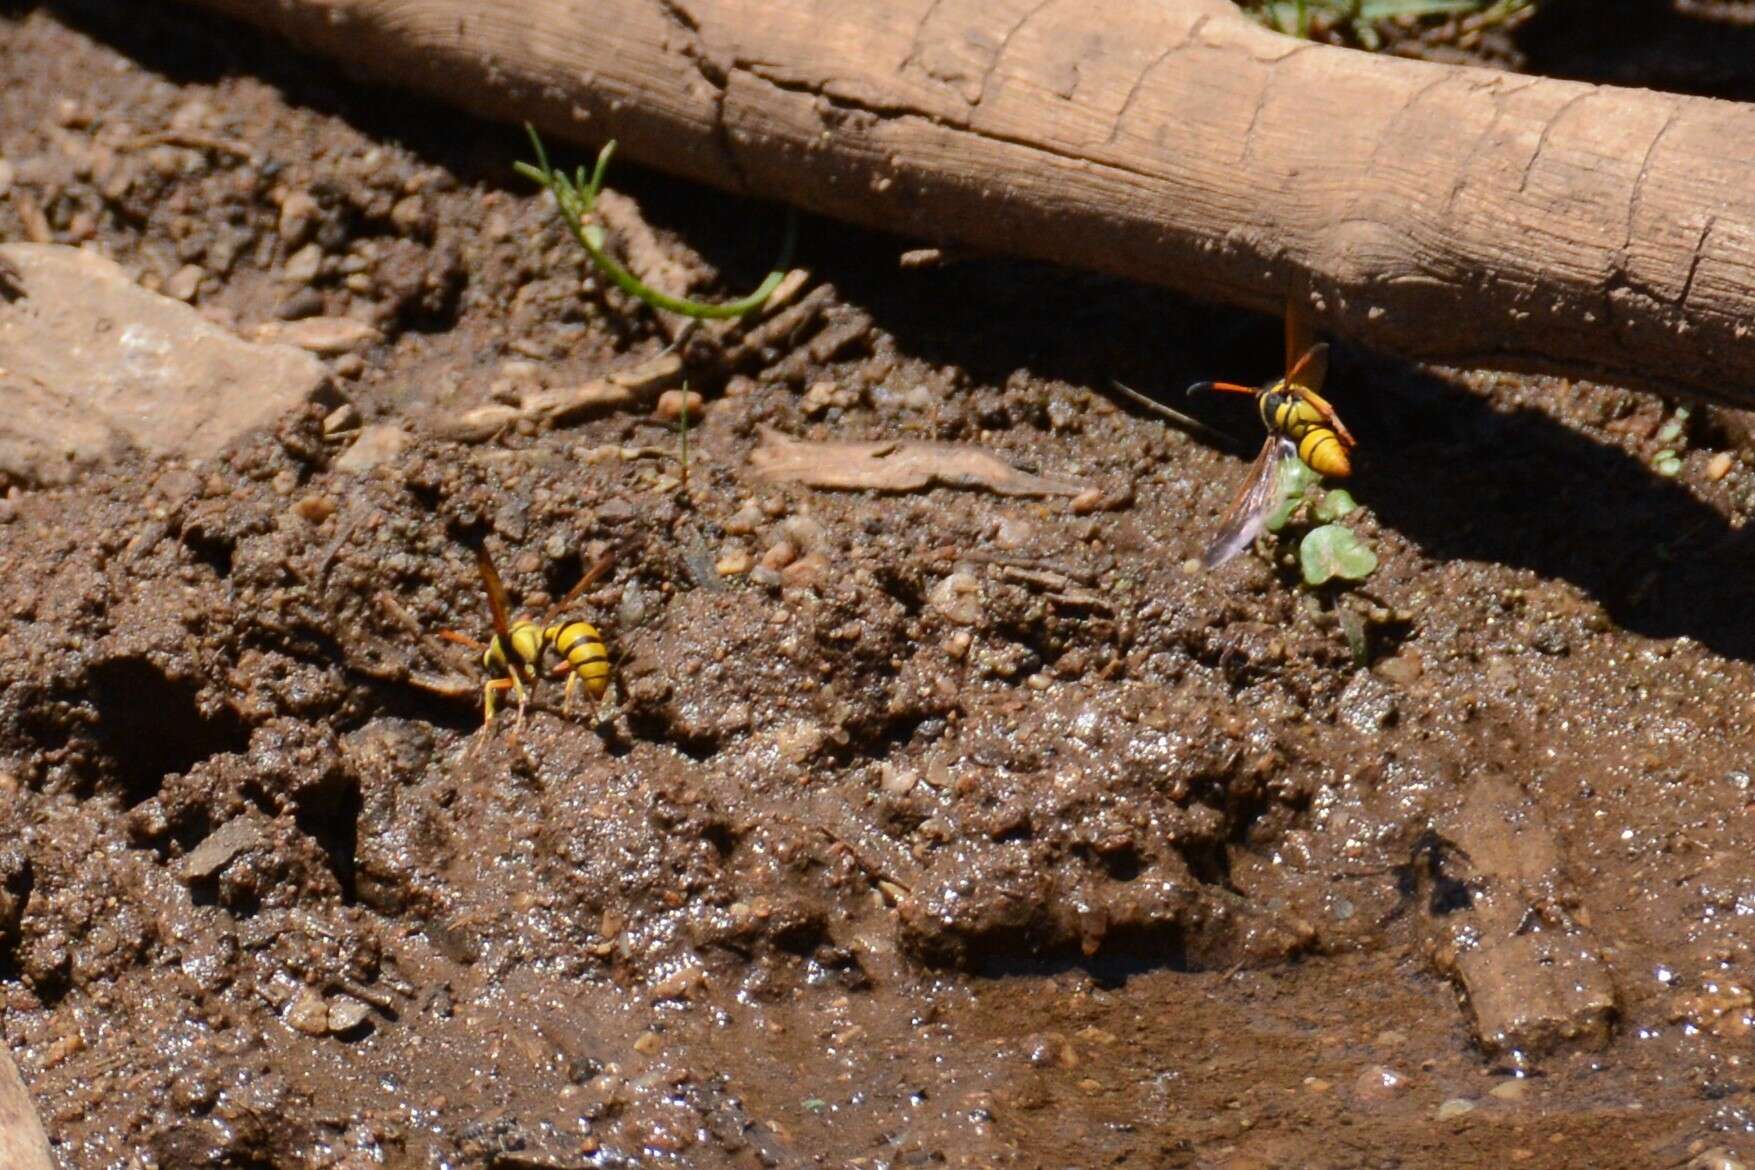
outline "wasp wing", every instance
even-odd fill
[[[564,595],[553,603],[544,613],[538,623],[544,626],[580,595],[604,576],[614,566],[614,553],[604,553]]]
[[[1296,446],[1288,439],[1278,436],[1269,436],[1252,464],[1246,477],[1220,523],[1218,530],[1202,557],[1203,567],[1210,569],[1220,566],[1249,546],[1264,529],[1266,520],[1278,497],[1279,472],[1286,459],[1297,457]]]
[[[486,548],[483,544],[475,549],[477,562],[487,596],[495,633],[503,639],[510,639],[510,622],[505,590]]]
[[[1311,346],[1289,365],[1285,380],[1288,387],[1296,387],[1310,394],[1319,394],[1326,378],[1329,350],[1327,343],[1318,343]]]
[[[1314,327],[1309,311],[1300,302],[1296,296],[1288,296],[1284,321],[1284,336],[1285,340],[1284,369],[1289,373],[1299,359],[1314,345],[1316,341]]]

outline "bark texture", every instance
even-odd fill
[[[533,121],[551,135],[588,143],[616,137],[630,156],[673,173],[891,231],[1103,270],[1255,309],[1277,311],[1289,294],[1307,302],[1324,327],[1390,353],[1453,364],[1549,370],[1755,405],[1755,352],[1748,319],[1755,282],[1755,106],[1394,59],[1295,41],[1260,28],[1223,0],[194,0],[278,31],[368,72],[495,116]]]

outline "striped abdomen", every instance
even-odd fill
[[[1351,465],[1345,445],[1316,408],[1296,395],[1277,390],[1263,392],[1258,402],[1262,419],[1269,431],[1286,437],[1296,445],[1300,459],[1315,472],[1326,477],[1343,478],[1350,475]]]
[[[608,690],[611,670],[606,647],[598,630],[588,623],[581,621],[550,625],[544,635],[567,662],[574,673],[594,698],[601,698]]]

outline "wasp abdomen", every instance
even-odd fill
[[[551,625],[545,633],[547,639],[570,666],[575,677],[582,682],[593,698],[601,699],[608,689],[611,671],[608,653],[601,635],[595,627],[582,621]]]

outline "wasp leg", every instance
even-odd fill
[[[485,711],[483,729],[484,733],[490,726],[494,720],[496,693],[512,689],[515,684],[513,680],[506,678],[495,678],[486,682],[483,686]]]

